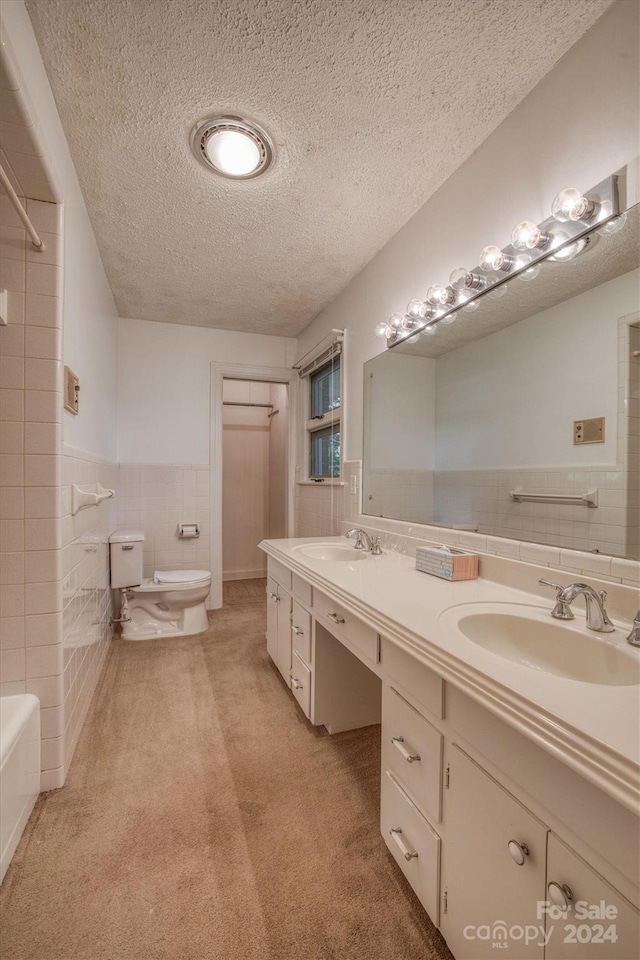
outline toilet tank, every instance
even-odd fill
[[[117,531],[109,537],[110,549],[110,579],[112,588],[118,588],[141,585],[143,577],[143,550],[144,536],[141,531]]]

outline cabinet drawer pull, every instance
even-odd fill
[[[296,689],[302,689],[303,685],[297,678],[291,677],[291,682],[292,686]]]
[[[404,738],[401,736],[391,738],[392,743],[408,763],[411,763],[422,760],[420,754],[411,754],[404,745]]]
[[[402,828],[391,828],[390,834],[406,860],[409,861],[414,858],[418,858],[418,852],[409,850],[402,838]]]
[[[529,854],[529,850],[526,844],[511,839],[508,843],[508,850],[511,857],[518,866],[524,865],[526,858]]]
[[[339,616],[335,613],[328,613],[326,617],[336,624],[345,624],[345,619]]]
[[[278,595],[272,592],[270,592],[269,595],[272,600],[276,602],[278,602],[280,598],[279,599]]]
[[[305,631],[301,628],[295,625],[293,625],[292,629],[294,634],[297,635],[303,635]]]
[[[569,886],[565,884],[560,884],[552,880],[548,885],[548,890],[550,898],[554,904],[564,910],[568,910],[574,898],[573,892]]]

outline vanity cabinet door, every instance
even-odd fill
[[[381,833],[388,848],[433,922],[438,926],[438,907],[440,852],[440,838],[423,817],[414,803],[402,789],[392,772],[386,771],[382,775],[381,796]]]
[[[605,880],[554,835],[550,833],[548,841],[547,884],[544,903],[550,912],[545,915],[549,940],[545,955],[546,960],[632,960],[640,955],[640,917],[635,908]],[[562,904],[563,895],[567,898],[568,910],[554,909],[556,903]]]
[[[293,600],[292,609],[292,639],[293,649],[307,665],[311,665],[311,657],[312,653],[311,648],[311,614],[295,600]]]
[[[268,577],[266,590],[267,600],[267,629],[266,633],[267,645],[267,651],[273,662],[277,664],[278,656],[278,608],[279,604],[278,589],[278,585],[272,577]]]
[[[290,685],[291,660],[292,654],[291,631],[291,597],[280,585],[278,589],[277,618],[277,655],[276,664],[286,683]]]
[[[544,953],[544,921],[537,918],[537,908],[544,891],[547,828],[457,747],[448,746],[446,760],[448,764],[448,788],[444,792],[444,819],[447,831],[442,857],[442,878],[441,929],[456,960],[481,960],[503,956],[509,960],[542,960]],[[519,858],[517,843],[526,852]]]

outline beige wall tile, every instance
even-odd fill
[[[25,327],[25,356],[32,358],[53,359],[61,359],[61,340],[60,331],[54,328],[33,326],[27,324]]]
[[[60,560],[59,551],[30,551],[25,554],[24,563],[24,579],[25,583],[36,583],[56,580],[60,579]]]
[[[10,520],[15,519],[20,520],[24,519],[24,490],[22,486],[16,487],[0,487],[0,519],[5,520]]]
[[[4,683],[18,681],[26,679],[25,664],[25,649],[0,650],[0,680]]]
[[[35,454],[50,455],[54,455],[59,452],[62,436],[62,429],[60,424],[54,423],[26,423],[24,426],[24,452],[31,455]]]
[[[27,646],[41,646],[60,642],[62,638],[62,613],[52,614],[27,616],[25,620],[25,641]]]
[[[37,232],[52,233],[60,234],[59,205],[37,200],[27,199],[27,212]]]
[[[24,391],[13,389],[0,389],[0,420],[16,422],[20,422],[24,420]]]
[[[25,385],[25,368],[24,359],[20,357],[3,357],[0,357],[0,387],[6,389],[23,390]]]
[[[55,297],[38,295],[27,292],[25,300],[25,320],[28,325],[54,328],[60,326],[61,320],[60,299]]]
[[[24,385],[27,390],[62,392],[62,361],[28,358],[25,362],[25,380]]]
[[[21,227],[17,227],[0,224],[0,259],[15,259],[25,261],[25,231]]]
[[[61,413],[61,394],[43,389],[25,390],[24,407],[25,420],[31,422],[55,422],[59,420]]]
[[[60,457],[48,455],[25,455],[25,486],[54,486],[59,484],[60,480],[60,470],[61,468]]]
[[[44,677],[53,677],[62,672],[62,643],[57,643],[44,646],[35,646],[26,648],[26,678],[30,679]]]
[[[31,693],[39,697],[41,708],[55,707],[61,705],[63,701],[63,685],[61,676],[53,677],[30,679],[26,680],[26,692]]]
[[[0,617],[19,617],[23,616],[25,611],[24,588],[23,584],[11,584],[13,585],[0,586]],[[15,680],[20,678],[11,678]]]
[[[22,551],[24,548],[24,519],[7,519],[9,520],[0,519],[0,541],[4,550],[11,551]]]
[[[12,649],[23,648],[25,645],[25,619],[22,615],[18,617],[6,617],[0,618],[0,649]]]
[[[21,486],[24,481],[24,466],[22,454],[3,454],[0,458],[0,486]]]
[[[25,353],[25,326],[22,324],[16,324],[10,322],[8,326],[2,330],[2,335],[0,338],[0,356],[24,357]]]
[[[24,292],[25,288],[25,265],[22,260],[4,258],[0,260],[0,286],[4,289],[17,292]]]
[[[61,542],[61,535],[60,524],[54,519],[26,519],[24,522],[24,542],[26,551],[37,550],[46,550],[59,549]]]
[[[60,516],[60,499],[58,487],[26,487],[24,494],[24,503],[25,519],[41,519],[52,518]]]
[[[24,425],[20,422],[16,422],[0,421],[0,454],[22,454],[24,451]]]
[[[56,297],[60,295],[62,284],[62,272],[60,268],[50,263],[36,262],[27,261],[26,266],[26,290],[31,294]]]
[[[0,585],[24,584],[24,553],[20,552],[3,553],[0,553]]]

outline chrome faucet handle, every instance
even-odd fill
[[[551,616],[556,619],[567,620],[574,620],[574,615],[570,606],[570,601],[560,598],[566,588],[564,586],[551,582],[541,578],[538,582],[544,585],[553,587],[557,591],[556,596],[556,604],[551,612]]]
[[[373,556],[379,556],[383,554],[381,547],[381,536],[377,536],[372,538],[371,547],[370,551]]]
[[[629,644],[633,646],[640,647],[640,609],[639,609],[634,619],[631,631],[626,639]]]

